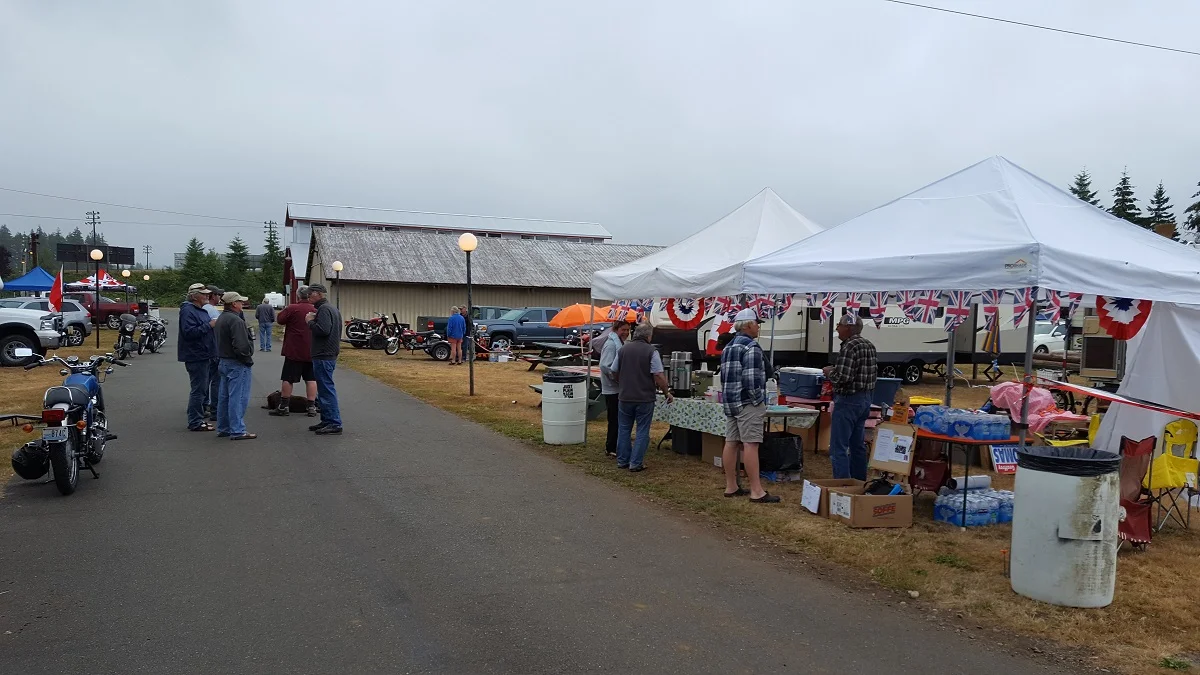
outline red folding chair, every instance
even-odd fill
[[[1152,458],[1157,442],[1157,437],[1149,437],[1138,442],[1123,436],[1120,441],[1120,452],[1122,459],[1120,470],[1120,505],[1125,509],[1125,517],[1118,525],[1118,535],[1121,540],[1130,542],[1133,547],[1144,550],[1151,540],[1153,529],[1152,502],[1142,501],[1143,494],[1148,492],[1143,489],[1143,481],[1151,464]]]

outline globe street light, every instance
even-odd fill
[[[131,274],[130,270],[126,269],[121,271],[121,275],[123,278],[125,286],[125,301],[128,305],[128,284]]]
[[[95,277],[96,287],[93,308],[93,316],[96,326],[96,348],[100,349],[100,262],[104,256],[103,252],[99,249],[94,249],[90,251],[89,257],[95,262]]]
[[[467,308],[467,316],[469,320],[473,316],[472,295],[471,261],[471,253],[478,247],[478,239],[474,234],[467,232],[459,236],[458,246],[466,255],[466,276],[468,301]],[[473,365],[475,358],[475,344],[474,335],[463,336],[470,345],[468,354],[469,376],[469,395],[474,396],[474,386]]]
[[[340,282],[340,273],[344,268],[343,262],[336,260],[331,263],[331,267],[335,273],[335,286],[336,290],[335,299],[335,306],[338,310],[340,315],[340,285],[337,283]]]

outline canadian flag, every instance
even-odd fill
[[[49,294],[49,299],[50,310],[54,312],[60,312],[62,308],[63,296],[63,270],[60,266],[60,271],[56,277]]]
[[[734,327],[733,323],[724,317],[720,317],[714,323],[713,329],[709,332],[709,338],[706,344],[706,355],[713,356],[720,356],[721,350],[717,348],[718,336],[732,331]]]

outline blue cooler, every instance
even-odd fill
[[[883,407],[890,407],[895,401],[896,395],[902,384],[902,380],[898,378],[890,378],[878,377],[876,383],[874,390],[873,404]]]
[[[822,370],[813,368],[790,367],[779,369],[777,373],[780,395],[811,399],[819,399],[824,378]]]

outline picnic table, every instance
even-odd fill
[[[540,350],[537,356],[526,354],[521,355],[517,358],[530,364],[528,371],[533,372],[539,364],[544,364],[548,367],[555,365],[562,366],[582,357],[582,352],[579,346],[562,343],[536,342],[531,344]]]

